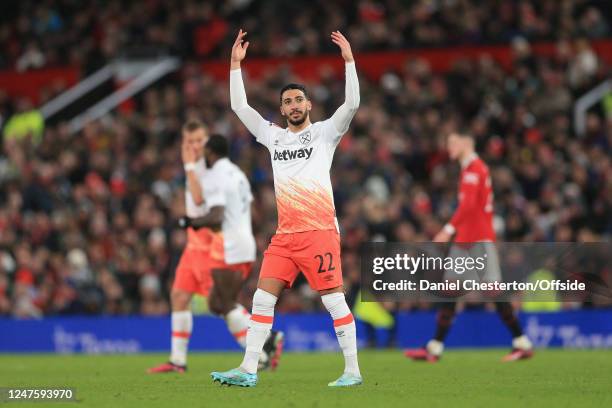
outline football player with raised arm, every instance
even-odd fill
[[[269,149],[272,164],[278,215],[278,228],[264,254],[257,290],[254,295],[251,321],[247,334],[245,356],[239,367],[228,371],[211,373],[213,380],[229,385],[252,386],[257,385],[257,365],[262,348],[272,326],[275,305],[283,289],[290,287],[301,271],[313,289],[319,292],[323,303],[331,316],[338,341],[345,360],[344,372],[338,379],[329,383],[331,387],[360,385],[362,381],[358,363],[355,321],[345,299],[340,258],[340,239],[333,198],[330,170],[334,152],[357,110],[360,102],[358,79],[350,44],[339,31],[331,32],[331,41],[339,47],[345,63],[345,101],[329,119],[312,123],[309,114],[312,108],[312,103],[305,87],[299,84],[288,84],[280,90],[280,113],[286,120],[287,127],[283,128],[265,119],[248,104],[241,71],[241,62],[245,58],[249,43],[245,41],[246,32],[240,31],[232,48],[230,74],[231,108],[256,139]]]

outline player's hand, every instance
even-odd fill
[[[186,229],[190,227],[191,225],[191,219],[188,217],[184,216],[180,218],[179,218],[177,222],[178,226],[183,229]]]
[[[451,234],[444,230],[441,230],[441,231],[437,233],[433,239],[433,242],[438,243],[445,243],[449,242],[451,238]]]
[[[197,161],[197,156],[195,150],[185,143],[183,143],[181,149],[181,155],[183,163],[183,164],[194,163]]]
[[[343,58],[347,63],[355,61],[354,60],[350,44],[343,34],[338,31],[334,31],[331,35],[332,42],[339,46]]]
[[[244,37],[248,34],[241,29],[240,30],[232,47],[231,60],[232,63],[239,63],[245,58],[247,49],[249,45],[249,42],[244,42]]]

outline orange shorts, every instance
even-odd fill
[[[176,269],[175,277],[173,285],[173,289],[179,289],[187,292],[200,294],[207,297],[213,284],[210,268],[211,261],[208,251],[186,248],[183,252]]]
[[[304,274],[312,289],[317,290],[323,290],[337,287],[343,285],[340,252],[340,238],[338,232],[334,230],[324,230],[320,231],[310,231],[294,233],[278,234],[273,236],[267,250],[265,251],[260,273],[260,278],[276,278],[286,282],[286,287],[291,287],[300,271]]]
[[[227,264],[223,260],[213,259],[209,251],[205,251],[190,249],[185,249],[177,266],[173,285],[173,289],[179,289],[191,293],[197,293],[207,298],[214,283],[211,273],[213,269],[222,269],[240,272],[244,280],[248,277],[252,269],[252,262],[248,262],[235,264]]]
[[[224,239],[222,233],[213,233],[210,248],[210,270],[217,269],[229,270],[239,272],[242,274],[243,279],[247,278],[251,271],[253,262],[248,262],[233,264],[229,264],[225,262]]]

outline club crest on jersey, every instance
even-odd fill
[[[469,172],[465,172],[463,178],[463,182],[467,184],[472,184],[477,185],[479,182],[479,176],[477,173]]]
[[[308,160],[311,156],[313,150],[313,146],[309,148],[303,148],[295,150],[288,150],[288,149],[277,151],[275,149],[273,159],[275,161],[287,161],[304,158],[304,159]]]
[[[312,136],[310,130],[299,135],[299,140],[302,144],[306,145],[311,142]]]

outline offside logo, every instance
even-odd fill
[[[287,161],[296,159],[305,158],[306,160],[310,158],[313,150],[313,146],[309,148],[303,148],[296,150],[285,150],[279,151],[275,150],[273,158],[274,161]]]

